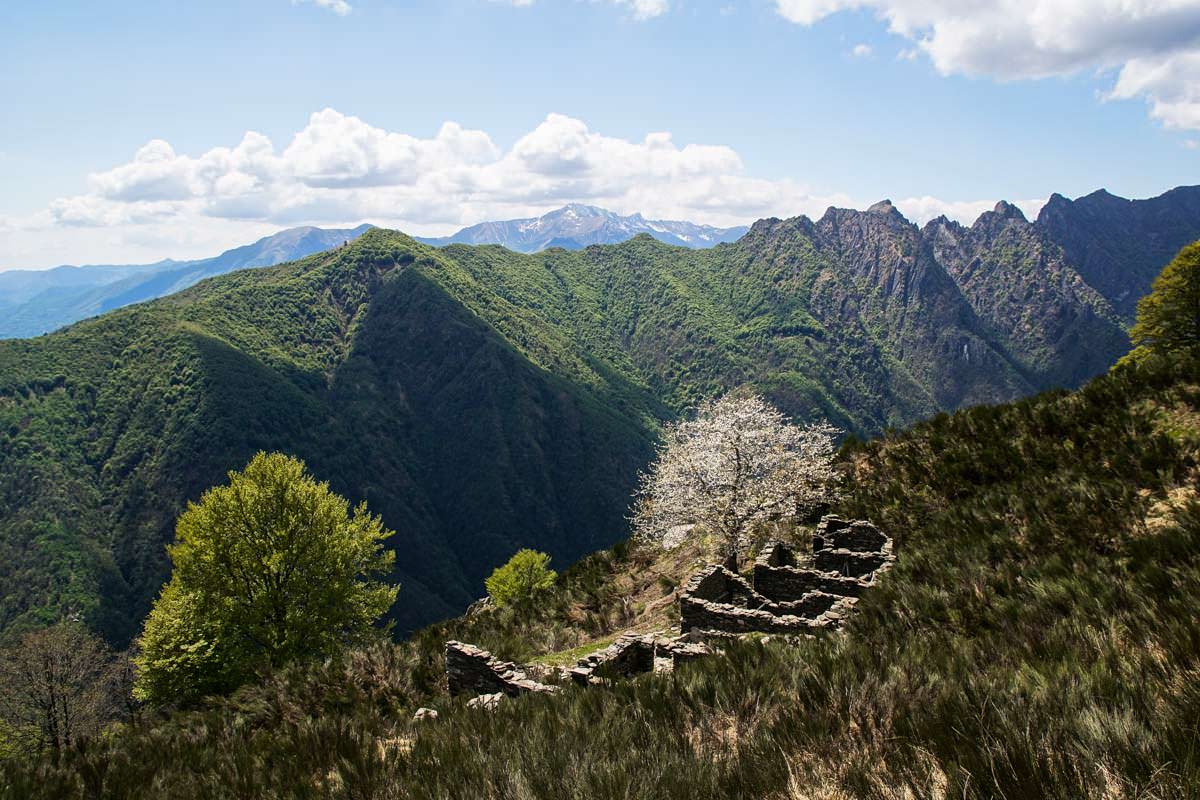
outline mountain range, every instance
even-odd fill
[[[42,334],[79,320],[127,305],[163,296],[188,287],[203,279],[244,268],[271,265],[293,260],[346,243],[369,229],[371,225],[361,225],[352,229],[291,228],[210,258],[186,261],[165,260],[151,264],[62,266],[46,270],[10,270],[0,272],[0,338],[30,337]]]
[[[693,248],[705,248],[721,243],[736,241],[749,229],[744,226],[720,228],[683,221],[647,220],[640,214],[624,216],[597,207],[580,204],[570,204],[539,217],[514,220],[485,222],[465,228],[450,236],[435,238],[417,237],[419,241],[437,246],[452,244],[498,244],[518,252],[532,253],[554,247],[576,250],[592,245],[620,243],[640,234],[646,234],[667,244]]]
[[[291,228],[211,258],[187,261],[164,260],[153,264],[62,266],[47,270],[13,270],[0,272],[0,339],[41,335],[70,323],[130,304],[160,297],[184,289],[203,279],[239,269],[277,264],[297,259],[349,242],[373,226],[364,224],[352,229]],[[639,214],[623,216],[592,206],[572,204],[536,218],[483,223],[463,229],[450,237],[416,239],[437,246],[454,243],[502,245],[518,252],[535,252],[551,247],[578,249],[595,244],[615,244],[644,232],[668,244],[698,248],[735,240],[745,233],[748,227],[717,228],[688,222],[646,220]]]
[[[1200,237],[1195,186],[1146,201],[1111,203],[1104,194],[1051,202],[1035,223],[1004,202],[968,227],[943,219],[913,226],[886,200],[865,211],[830,209],[819,219],[759,220],[739,240],[705,249],[683,249],[641,234],[621,244],[524,254],[500,247],[429,246],[395,231],[373,229],[344,246],[293,262],[219,276],[158,300],[132,305],[38,338],[0,342],[0,586],[0,625],[22,627],[65,612],[78,614],[119,644],[131,637],[168,572],[164,549],[181,508],[261,449],[297,454],[339,493],[368,504],[393,531],[401,596],[392,614],[400,632],[459,611],[480,594],[483,576],[522,546],[546,550],[561,566],[627,535],[625,513],[638,473],[649,461],[659,427],[704,398],[751,387],[796,419],[825,418],[864,437],[950,409],[1017,398],[1046,388],[1079,385],[1127,351],[1125,307],[1148,288],[1151,256]],[[1139,268],[1117,269],[1121,253],[1140,253]]]

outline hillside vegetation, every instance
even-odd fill
[[[1178,354],[1134,360],[1074,393],[1058,391],[1015,403],[938,416],[907,431],[843,449],[847,496],[840,511],[874,520],[895,539],[898,561],[878,588],[863,600],[844,632],[791,643],[748,641],[670,674],[509,702],[494,712],[472,711],[440,694],[440,651],[445,638],[465,638],[517,659],[574,646],[565,632],[622,625],[614,613],[631,577],[669,571],[628,547],[591,557],[564,573],[538,615],[483,611],[421,632],[400,646],[382,644],[328,663],[280,673],[206,709],[138,720],[54,764],[8,765],[4,780],[8,797],[680,797],[1188,797],[1200,781],[1200,633],[1195,624],[1200,586],[1200,362]],[[435,723],[409,722],[417,704],[441,710]]]
[[[0,583],[10,588],[0,603],[0,628],[19,632],[72,613],[121,646],[131,638],[167,576],[165,545],[184,506],[260,450],[294,454],[350,502],[366,501],[392,531],[400,598],[392,613],[400,633],[458,613],[480,594],[486,574],[523,546],[547,551],[559,568],[626,535],[628,500],[662,422],[729,390],[751,387],[798,422],[826,418],[844,430],[867,436],[961,406],[1014,399],[1050,386],[1074,386],[1126,352],[1128,340],[1107,300],[1088,288],[1039,229],[1003,205],[969,229],[938,222],[920,230],[885,203],[865,212],[832,210],[821,219],[763,220],[737,242],[702,251],[674,248],[643,235],[620,245],[522,255],[495,246],[431,248],[394,231],[372,230],[347,246],[285,265],[223,275],[166,298],[119,310],[37,339],[0,342]]]
[[[352,229],[324,229],[305,227],[287,229],[247,245],[229,250],[215,257],[186,261],[165,260],[154,264],[66,266],[45,270],[0,270],[0,338],[28,337],[42,334],[79,320],[135,303],[157,298],[184,289],[206,278],[245,268],[271,265],[293,260],[341,245],[359,236],[372,226],[362,225]]]

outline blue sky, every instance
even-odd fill
[[[1075,197],[1101,187],[1129,197],[1152,196],[1176,185],[1200,182],[1200,3],[1195,0],[998,0],[991,4],[938,0],[347,0],[250,0],[240,3],[7,3],[0,11],[0,93],[6,109],[0,132],[0,269],[207,255],[292,224],[376,222],[418,233],[442,233],[481,219],[531,215],[575,200],[653,216],[726,224],[768,215],[818,214],[830,203],[861,207],[888,196],[916,221],[944,212],[967,221],[1002,197],[1033,211],[1053,191]]]

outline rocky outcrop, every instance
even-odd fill
[[[1182,186],[1151,199],[1129,200],[1101,190],[1073,200],[1054,193],[1038,214],[1036,226],[1061,248],[1067,260],[1087,283],[1107,299],[1127,323],[1133,320],[1138,299],[1148,293],[1153,279],[1182,247],[1200,238],[1200,186]]]
[[[514,664],[496,659],[488,652],[472,645],[452,640],[446,643],[445,664],[448,688],[451,695],[469,694],[482,695],[498,693],[512,697],[532,692],[557,692],[559,687],[543,684],[528,677],[525,672]]]
[[[987,338],[1012,360],[1036,388],[1076,385],[1106,369],[1130,347],[1120,319],[1107,300],[1084,281],[1060,248],[1041,227],[1028,222],[1015,206],[1002,202],[968,228],[940,217],[922,229],[922,243],[937,261],[945,267],[984,326]]]

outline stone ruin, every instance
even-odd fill
[[[501,694],[511,698],[528,693],[549,692],[558,692],[558,687],[541,683],[528,677],[526,672],[511,662],[500,661],[486,651],[472,645],[452,640],[446,643],[445,656],[445,665],[449,694],[454,695],[466,694],[481,695]]]
[[[864,592],[874,584],[877,576],[888,568],[894,559],[891,540],[869,522],[847,520],[831,515],[824,516],[813,539],[811,566],[799,566],[794,551],[783,542],[769,542],[754,562],[752,584],[721,565],[712,565],[694,576],[685,586],[680,596],[681,630],[737,634],[751,632],[801,634],[824,628],[837,628]]]
[[[628,633],[621,636],[605,649],[579,659],[576,666],[567,672],[576,684],[585,685],[603,682],[607,679],[630,676],[641,673],[671,671],[682,662],[709,655],[713,652],[709,645],[685,635],[673,638]]]
[[[566,673],[575,683],[586,686],[641,673],[669,671],[686,661],[715,653],[705,641],[708,637],[759,632],[771,634],[802,634],[839,627],[861,597],[893,563],[892,540],[869,522],[848,520],[826,514],[815,532],[809,565],[801,566],[793,549],[781,541],[768,542],[754,562],[751,583],[722,565],[711,565],[692,577],[680,593],[681,635],[674,638],[626,632],[606,648],[583,657]],[[527,675],[527,668],[493,658],[490,653],[467,643],[446,642],[446,674],[450,695],[473,694],[470,706],[492,709],[505,697],[560,690],[557,686],[540,683]]]

